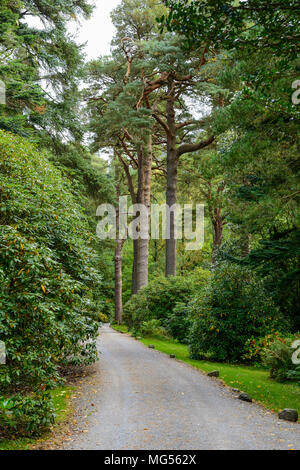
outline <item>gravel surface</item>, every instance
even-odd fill
[[[256,449],[300,449],[300,425],[278,420],[276,415],[255,404],[241,402],[231,390],[223,386],[219,380],[209,378],[197,370],[154,350],[146,348],[143,344],[128,336],[118,333],[106,326],[101,329],[99,341],[100,360],[96,366],[93,383],[87,393],[83,393],[81,398],[82,406],[81,414],[77,415],[78,429],[68,440],[61,444],[60,449],[149,450],[181,450]]]

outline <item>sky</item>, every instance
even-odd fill
[[[76,41],[79,43],[87,43],[85,49],[87,54],[86,57],[87,60],[94,59],[102,55],[108,55],[110,52],[110,43],[114,34],[114,27],[110,18],[110,12],[120,4],[122,0],[93,0],[96,7],[90,20],[85,21],[81,19],[80,24],[70,26],[71,30],[76,36]]]
[[[115,29],[110,18],[110,14],[121,2],[121,0],[93,0],[95,7],[91,17],[88,21],[81,18],[77,21],[68,22],[68,31],[75,36],[76,42],[79,44],[86,44],[85,49],[86,53],[85,57],[86,61],[97,58],[102,55],[110,55],[110,44],[114,35]],[[37,17],[27,16],[26,20],[31,27],[44,28],[44,26]]]
[[[85,61],[95,59],[102,55],[110,55],[110,44],[114,34],[114,27],[111,21],[110,15],[111,11],[121,3],[121,0],[94,0],[95,7],[92,15],[90,19],[71,22],[69,23],[68,28],[69,32],[74,35],[77,43],[80,44],[85,44]],[[27,21],[30,26],[38,28],[42,28],[44,27],[37,18],[29,17],[28,16]],[[106,160],[109,159],[107,155],[103,153],[102,157]]]

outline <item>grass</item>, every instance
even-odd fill
[[[112,328],[117,331],[123,333],[128,333],[129,331],[128,327],[126,326],[128,325],[122,325],[115,324],[111,325],[111,327]]]
[[[69,386],[64,387],[60,387],[50,392],[52,398],[56,417],[55,418],[55,424],[63,423],[71,412],[70,399],[70,393],[76,388]],[[38,440],[49,438],[49,434],[44,434],[46,435],[36,439],[32,438],[19,438],[7,440],[0,441],[0,451],[7,450],[29,450],[31,445],[36,444]]]
[[[253,367],[195,360],[190,359],[189,354],[188,347],[173,340],[163,338],[151,337],[140,339],[147,346],[152,343],[157,350],[167,354],[174,354],[176,358],[201,370],[207,373],[213,370],[219,370],[221,379],[229,386],[240,390],[247,393],[256,401],[263,405],[270,410],[277,412],[285,408],[292,408],[297,409],[300,413],[300,387],[293,384],[279,383],[269,378],[269,372],[265,370]]]

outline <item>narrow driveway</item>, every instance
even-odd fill
[[[300,425],[277,420],[276,415],[269,413],[260,406],[239,401],[230,390],[224,387],[216,380],[210,379],[195,369],[147,347],[130,337],[116,332],[108,327],[103,327],[100,332],[99,344],[100,360],[97,366],[97,389],[85,415],[84,430],[63,445],[63,449],[79,449],[132,450],[137,449],[152,450],[159,449],[168,450],[214,449],[300,449]]]

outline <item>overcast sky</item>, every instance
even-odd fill
[[[82,20],[69,22],[68,27],[69,32],[75,35],[78,44],[86,44],[85,48],[86,52],[86,60],[94,59],[102,55],[108,55],[110,52],[110,44],[115,30],[110,17],[111,11],[117,7],[121,2],[121,0],[93,0],[95,7],[92,16],[89,20]],[[29,25],[33,27],[44,29],[44,26],[37,17],[27,16],[26,20]]]
[[[82,43],[86,43],[86,50],[87,54],[86,59],[93,59],[98,57],[101,55],[105,55],[110,53],[110,45],[114,32],[114,28],[111,21],[110,12],[120,4],[122,0],[93,0],[96,7],[90,20],[80,22],[81,24],[71,28],[71,32],[76,33],[77,42]]]

